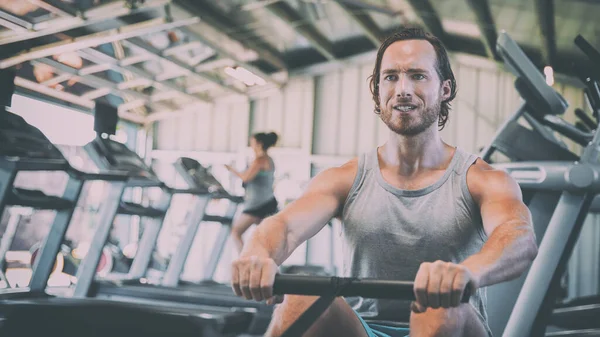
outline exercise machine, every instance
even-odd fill
[[[274,295],[283,295],[290,294],[320,297],[289,327],[282,333],[281,337],[301,337],[333,302],[339,296],[386,299],[393,299],[409,301],[414,301],[414,283],[410,281],[383,280],[364,278],[351,278],[278,274],[275,278],[273,289]],[[467,303],[470,298],[470,292],[466,289],[460,303]]]
[[[538,255],[532,264],[522,283],[522,287],[512,288],[520,291],[502,336],[545,336],[560,285],[560,281],[584,220],[591,208],[600,187],[596,181],[600,168],[597,162],[597,148],[600,137],[597,130],[593,133],[586,133],[567,123],[554,114],[531,114],[532,118],[542,125],[571,139],[584,146],[583,154],[574,160],[545,158],[509,163],[494,163],[495,167],[507,171],[520,185],[523,190],[555,193],[558,197],[557,202],[535,203],[531,199],[529,205],[540,242]],[[516,87],[522,95],[547,95],[546,102],[554,94],[555,98],[560,98],[549,86],[542,84],[544,79],[518,46],[504,31],[497,41],[497,50],[511,71],[517,76]],[[582,331],[560,331],[546,335],[572,336],[580,335]],[[551,105],[544,108],[532,110],[553,112]],[[596,335],[599,331],[588,331],[589,335]],[[547,151],[549,156],[562,154]],[[553,99],[555,103],[560,104],[560,99]],[[538,235],[540,228],[543,233]]]
[[[191,301],[195,295],[181,289],[161,287],[157,284],[152,284],[145,278],[158,237],[173,195],[179,193],[195,196],[195,202],[190,205],[192,213],[187,225],[206,220],[205,209],[212,197],[205,189],[178,189],[169,187],[161,181],[152,169],[134,152],[125,145],[114,140],[106,135],[115,133],[117,116],[115,108],[104,108],[96,112],[95,129],[99,136],[85,146],[87,153],[99,169],[123,172],[129,177],[124,185],[109,190],[110,195],[101,209],[98,223],[87,253],[83,260],[77,273],[77,283],[72,295],[77,298],[93,297],[121,301],[130,303],[163,305],[167,307],[179,307],[200,312],[211,312],[220,311],[224,313],[220,318],[223,323],[224,331],[231,333],[245,333],[253,316],[251,310],[234,312],[233,305],[227,304],[216,307],[211,305],[211,301]],[[147,219],[129,272],[123,275],[99,278],[96,274],[101,253],[107,241],[116,215],[136,215]],[[156,207],[147,206],[123,200],[124,188],[159,188],[161,192]],[[231,221],[226,218],[214,216],[210,220]],[[209,295],[203,297],[211,299]]]
[[[597,319],[600,315],[600,295],[593,295],[556,303],[551,318],[551,325],[565,329],[569,329],[577,331],[584,329],[600,331],[600,323]],[[598,129],[599,122],[600,102],[600,53],[588,42],[579,34],[574,41],[581,51],[586,54],[591,62],[586,64],[588,72],[579,71],[580,80],[585,84],[585,94],[588,103],[592,110],[593,120],[582,111],[575,111],[580,119],[587,119],[585,123],[590,131]]]
[[[62,336],[78,336],[85,332],[87,336],[125,335],[138,334],[148,336],[162,336],[167,335],[219,337],[226,331],[223,318],[232,315],[249,323],[250,317],[245,313],[233,313],[229,310],[200,310],[196,307],[146,305],[142,307],[138,305],[84,298],[63,298],[49,294],[47,288],[48,279],[74,210],[85,182],[95,180],[107,181],[111,184],[111,191],[121,191],[115,195],[109,193],[106,198],[107,204],[116,204],[127,181],[133,178],[127,174],[116,172],[85,173],[72,168],[59,150],[36,128],[28,124],[19,116],[10,112],[8,108],[0,111],[0,210],[13,206],[55,210],[56,214],[48,235],[43,242],[41,249],[33,267],[33,275],[28,288],[0,289],[0,334],[7,336],[43,334],[49,331]],[[62,196],[48,195],[40,191],[22,189],[14,186],[16,175],[22,171],[62,171],[70,176]]]
[[[139,302],[152,301],[157,301],[215,306],[230,308],[234,307],[254,313],[253,320],[248,330],[249,333],[264,333],[271,319],[272,307],[253,301],[246,300],[235,295],[230,286],[211,281],[227,239],[232,221],[239,204],[243,202],[243,198],[230,195],[209,171],[193,158],[180,158],[173,164],[176,170],[186,184],[188,188],[203,194],[199,196],[200,204],[190,208],[191,212],[186,225],[184,234],[169,262],[160,284],[151,284],[143,283],[141,278],[133,278],[116,282],[96,280],[90,289],[89,296]],[[180,277],[194,240],[199,231],[202,222],[208,221],[220,223],[221,227],[213,244],[214,249],[204,270],[204,275],[211,275],[210,280],[203,282],[196,283],[180,281]],[[230,202],[224,216],[215,216],[206,213],[208,202],[215,199],[226,199]],[[137,156],[134,152],[128,151],[127,156]],[[125,150],[120,155],[125,157]]]

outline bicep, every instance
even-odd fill
[[[531,216],[528,208],[520,199],[514,198],[506,198],[486,202],[481,205],[481,213],[484,229],[488,237],[500,226],[502,226],[506,229],[520,230],[530,231],[532,228]]]
[[[532,223],[530,211],[524,203],[522,199],[522,194],[519,186],[514,179],[504,172],[500,171],[488,172],[486,178],[481,180],[483,183],[478,194],[479,198],[480,210],[483,222],[484,229],[488,237],[501,225],[508,230],[524,230],[528,231],[532,229]]]
[[[305,193],[298,199],[291,203],[276,215],[282,222],[286,224],[288,241],[293,245],[296,246],[307,240],[319,232],[331,219],[337,215],[352,183],[352,172],[348,170],[342,170],[338,169],[324,172],[315,177],[311,182]]]
[[[275,216],[285,223],[286,223],[288,240],[297,245],[307,240],[319,232],[337,212],[339,206],[339,202],[335,196],[325,193],[307,193],[290,204]]]

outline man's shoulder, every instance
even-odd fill
[[[340,165],[328,168],[318,173],[311,181],[311,190],[330,191],[341,197],[348,194],[354,182],[358,169],[358,165],[359,161],[358,158],[353,158]]]
[[[520,188],[519,187],[515,180],[505,171],[494,167],[480,158],[478,158],[471,166],[467,172],[467,185],[474,197],[481,197],[487,194],[493,193],[491,194],[513,191]]]
[[[358,170],[359,158],[357,157],[351,159],[340,165],[331,167],[326,169],[319,173],[319,176],[325,176],[329,179],[340,180],[344,180],[351,176],[355,176]]]

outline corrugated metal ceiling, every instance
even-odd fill
[[[254,92],[286,84],[288,73],[315,64],[339,61],[377,48],[379,42],[387,33],[406,25],[417,25],[442,35],[443,40],[452,51],[490,57],[485,50],[495,44],[490,37],[505,29],[523,48],[540,68],[553,58],[556,72],[571,73],[568,64],[579,60],[572,41],[578,33],[600,48],[600,4],[591,0],[524,1],[520,0],[189,0],[43,0],[7,0],[0,3],[0,68],[19,67],[20,84],[52,94],[92,105],[94,100],[106,99],[120,106],[124,116],[128,113],[142,115],[186,109],[192,102],[211,101],[220,96],[230,94],[250,95]],[[540,18],[538,3],[554,4],[554,16],[547,18]],[[541,35],[540,25],[549,23],[554,25],[552,42]],[[479,15],[487,11],[494,22],[483,22]],[[556,56],[547,52],[551,42],[556,44]]]

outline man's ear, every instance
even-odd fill
[[[446,80],[442,82],[442,88],[441,86],[442,94],[442,100],[444,101],[451,97],[451,80]]]

